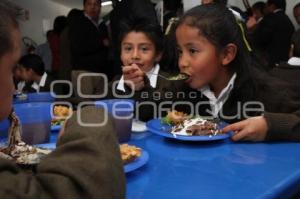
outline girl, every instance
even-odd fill
[[[213,116],[234,124],[229,125],[222,130],[225,132],[234,131],[235,135],[231,138],[236,141],[241,140],[261,141],[266,140],[300,140],[300,111],[293,113],[299,106],[289,96],[289,91],[278,81],[256,71],[250,57],[250,54],[246,47],[247,42],[241,28],[232,13],[224,6],[213,4],[209,4],[196,7],[188,11],[179,22],[176,31],[176,35],[179,53],[179,66],[181,71],[190,75],[186,83],[192,88],[200,90],[204,96],[203,99],[210,103],[211,108],[208,112]]]

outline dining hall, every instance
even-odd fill
[[[0,198],[21,198],[154,199],[225,199],[229,198],[292,199],[300,198],[300,95],[300,1],[295,0],[67,0],[0,0]]]

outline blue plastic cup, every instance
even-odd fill
[[[130,140],[131,136],[132,121],[134,113],[134,100],[126,99],[107,99],[109,100],[104,100],[96,101],[95,103],[96,107],[101,107],[105,109],[112,116],[116,131],[116,133],[120,143],[127,142]]]
[[[35,103],[28,103],[16,104],[14,105],[14,109],[21,122],[22,128],[22,140],[26,143],[31,145],[33,144],[37,144],[49,142],[51,127],[51,109],[52,107],[50,102],[37,102]]]

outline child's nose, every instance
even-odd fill
[[[137,59],[139,59],[139,54],[138,49],[135,49],[133,52],[132,57],[134,60]]]
[[[178,64],[180,69],[183,69],[188,67],[188,60],[186,59],[182,56],[180,57],[178,62],[180,62]]]

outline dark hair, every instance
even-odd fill
[[[9,1],[5,0],[1,0],[0,3],[0,58],[7,52],[11,51],[13,49],[13,45],[11,37],[11,33],[12,29],[16,29],[18,28],[18,24],[17,19],[20,14],[21,9]]]
[[[294,10],[300,6],[300,3],[298,3],[294,6],[293,10],[294,8]]]
[[[256,2],[256,3],[252,5],[252,9],[257,10],[259,10],[263,15],[264,13],[264,11],[266,4],[265,2],[259,1],[260,2]]]
[[[300,31],[296,31],[293,35],[291,41],[291,42],[293,45],[293,56],[298,57],[300,57]]]
[[[59,35],[61,35],[59,34],[63,31],[67,24],[67,17],[65,16],[59,16],[55,18],[53,26],[53,31]]]
[[[43,62],[40,56],[39,56],[35,54],[28,54],[23,56],[22,56],[20,60],[19,59],[19,64],[21,65],[28,70],[28,69],[32,69],[36,74],[42,76],[45,71],[45,67]]]
[[[121,43],[125,36],[129,33],[133,31],[137,32],[141,32],[145,34],[154,44],[156,52],[156,53],[164,51],[163,50],[163,46],[164,38],[161,26],[153,21],[143,18],[131,18],[133,19],[124,20],[120,25],[121,30],[119,40],[119,44],[122,44]],[[120,45],[119,45],[119,50],[120,49]]]
[[[233,13],[229,9],[222,5],[210,4],[206,4],[195,7],[186,12],[179,22],[177,27],[184,24],[185,25],[199,29],[199,33],[215,46],[217,53],[224,49],[227,45],[231,43],[237,45],[237,53],[235,59],[227,66],[229,71],[237,73],[236,88],[245,83],[250,85],[253,81],[253,76],[251,71],[252,67],[252,61],[250,53],[246,46],[243,36],[241,28],[238,24]],[[256,86],[251,84],[249,92],[250,96],[254,94]]]
[[[286,8],[286,0],[268,0],[267,3],[268,4],[270,5],[271,4],[275,5],[278,9],[283,9],[285,12]]]

